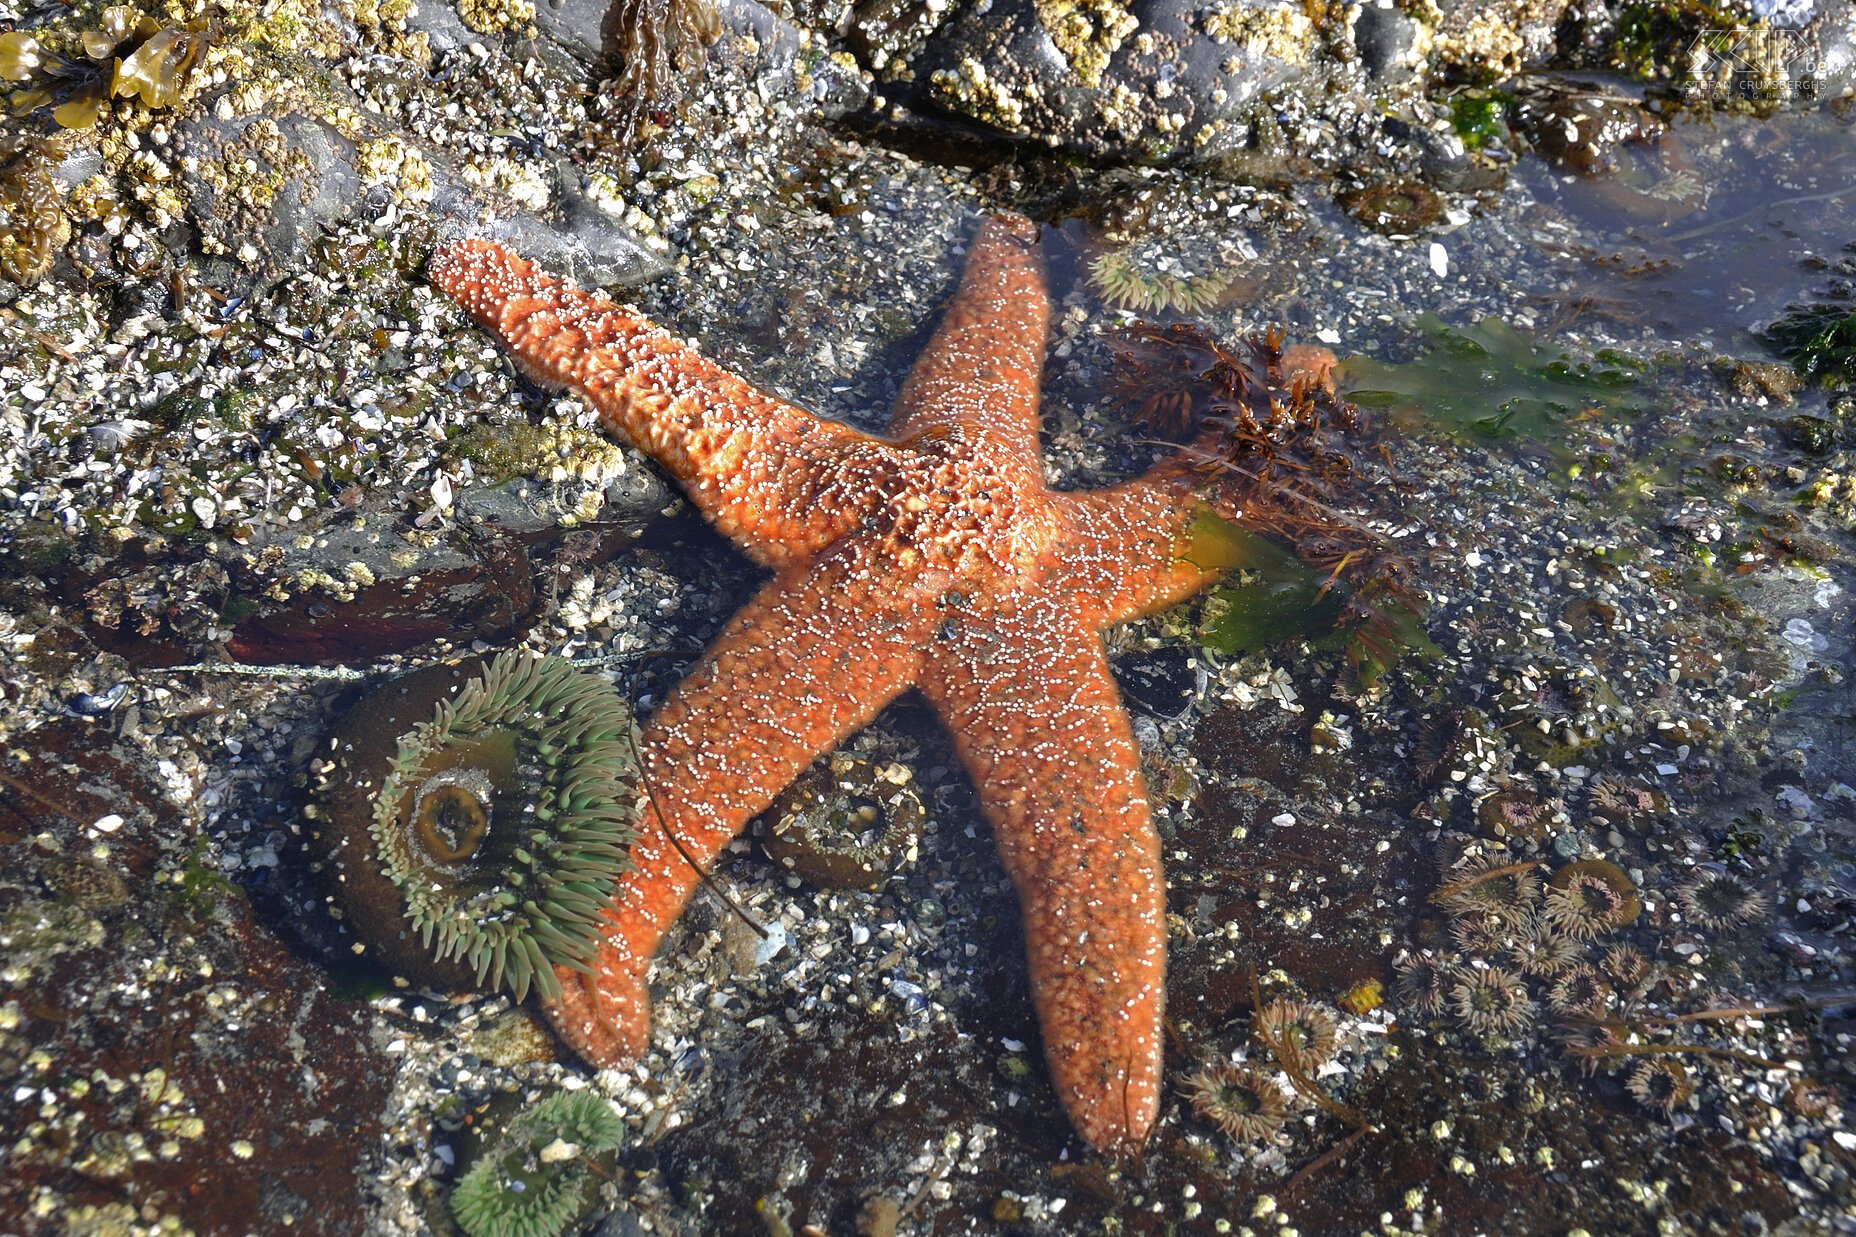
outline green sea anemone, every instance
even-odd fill
[[[436,986],[509,988],[520,1001],[532,985],[550,1000],[558,996],[557,965],[586,971],[596,951],[598,917],[627,861],[638,783],[631,709],[610,683],[563,660],[507,651],[488,661],[430,668],[396,680],[361,701],[336,728],[316,815],[341,914],[366,944],[394,971]]]
[[[1588,941],[1634,922],[1643,908],[1633,881],[1617,865],[1604,860],[1591,859],[1573,862],[1559,869],[1550,879],[1545,901],[1547,917],[1560,929],[1576,939]]]
[[[1089,281],[1106,302],[1120,309],[1138,312],[1176,312],[1182,314],[1196,314],[1217,306],[1234,281],[1235,272],[1203,261],[1190,261],[1177,254],[1164,251],[1151,240],[1107,251],[1094,258],[1089,265]]]
[[[552,1094],[512,1121],[504,1137],[470,1167],[454,1187],[451,1198],[453,1217],[469,1237],[555,1237],[584,1216],[593,1202],[597,1180],[589,1166],[591,1158],[619,1147],[625,1132],[624,1124],[603,1098],[586,1090]]]

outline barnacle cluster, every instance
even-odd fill
[[[595,1160],[621,1145],[626,1128],[605,1099],[587,1090],[556,1092],[511,1121],[503,1137],[468,1169],[451,1191],[452,1216],[468,1237],[555,1237],[584,1219],[595,1201],[599,1178],[590,1167]]]
[[[96,25],[61,41],[54,33],[17,31],[0,36],[0,78],[25,85],[6,97],[7,106],[16,114],[51,106],[53,120],[64,129],[85,129],[96,123],[110,99],[134,97],[147,108],[171,108],[180,103],[208,50],[224,36],[218,17],[209,14],[183,24],[163,24],[129,4],[103,8]]]
[[[360,702],[335,728],[315,810],[316,832],[342,915],[367,945],[395,971],[439,986],[509,988],[521,1000],[532,986],[551,999],[560,992],[555,967],[587,969],[596,950],[599,916],[628,853],[638,780],[630,709],[610,683],[563,660],[510,651],[483,663],[433,667],[395,680]]]
[[[714,0],[618,0],[608,11],[604,26],[613,36],[623,68],[615,83],[615,93],[628,110],[634,131],[642,129],[653,113],[676,106],[681,100],[687,82],[696,78],[704,68],[707,47],[721,35],[720,19]]]
[[[43,275],[70,237],[70,229],[60,192],[50,170],[65,157],[62,147],[54,141],[16,134],[0,134],[0,276],[21,284],[33,283]]]
[[[1335,395],[1328,377],[1332,356],[1313,349],[1285,349],[1276,332],[1229,346],[1195,327],[1140,325],[1123,332],[1116,384],[1141,421],[1173,435],[1193,434],[1181,456],[1219,517],[1241,513],[1241,525],[1223,517],[1200,521],[1186,556],[1203,566],[1251,573],[1253,586],[1216,589],[1207,601],[1206,644],[1227,654],[1293,635],[1339,647],[1362,682],[1370,684],[1406,649],[1435,652],[1422,630],[1426,601],[1409,582],[1409,563],[1384,537],[1339,513],[1382,474],[1369,461],[1370,438],[1358,410]]]

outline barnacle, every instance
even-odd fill
[[[1545,899],[1546,912],[1550,920],[1568,934],[1580,940],[1591,940],[1632,922],[1641,911],[1642,904],[1634,885],[1626,874],[1614,864],[1603,860],[1584,860],[1569,864],[1557,871],[1550,880]]]
[[[531,985],[551,999],[559,993],[555,967],[587,969],[594,954],[600,911],[626,862],[638,782],[630,709],[609,682],[563,661],[511,651],[483,663],[428,668],[388,684],[359,703],[336,728],[315,815],[342,914],[366,943],[395,971],[438,985],[508,987],[522,1000]]]
[[[1397,236],[1407,236],[1419,232],[1437,219],[1442,211],[1442,201],[1434,191],[1412,180],[1363,187],[1343,193],[1338,199],[1342,207],[1355,219],[1380,232]]]
[[[618,0],[608,11],[604,26],[615,42],[624,68],[615,83],[615,92],[628,108],[634,131],[641,129],[652,113],[680,103],[686,80],[693,79],[703,70],[706,58],[705,48],[719,37],[722,28],[714,0]]]
[[[1243,1142],[1265,1141],[1281,1129],[1287,1113],[1283,1095],[1275,1083],[1257,1070],[1244,1066],[1214,1065],[1186,1078],[1181,1084],[1197,1115],[1236,1141]]]
[[[1285,1059],[1285,1063],[1305,1073],[1330,1060],[1334,1053],[1337,1040],[1337,1025],[1332,1015],[1318,1006],[1284,1000],[1271,1001],[1258,1011],[1253,1022],[1253,1032],[1261,1042],[1274,1045]]]
[[[1450,993],[1451,1008],[1469,1030],[1480,1035],[1510,1035],[1525,1029],[1533,1019],[1534,1007],[1520,978],[1511,972],[1495,967],[1478,967],[1465,972]]]
[[[1720,930],[1734,927],[1758,917],[1768,905],[1765,894],[1742,878],[1724,869],[1717,868],[1704,871],[1678,889],[1678,898],[1691,921],[1704,928]]]
[[[19,284],[34,283],[46,272],[71,235],[61,195],[50,168],[63,159],[64,151],[57,142],[21,135],[0,135],[0,275]]]
[[[925,812],[907,767],[897,764],[883,765],[851,753],[834,753],[785,791],[770,810],[764,845],[772,859],[812,884],[823,888],[874,889],[880,887],[896,861],[913,859]]]
[[[619,1147],[625,1132],[624,1124],[603,1098],[587,1090],[554,1093],[512,1121],[505,1135],[459,1179],[451,1195],[452,1216],[469,1237],[556,1237],[586,1215],[599,1181],[587,1165],[591,1158]]]
[[[1694,1093],[1694,1085],[1687,1069],[1681,1062],[1660,1055],[1639,1061],[1632,1071],[1626,1083],[1626,1088],[1635,1099],[1647,1108],[1668,1114],[1687,1103]]]

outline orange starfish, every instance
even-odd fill
[[[1137,753],[1098,633],[1186,598],[1212,577],[1179,557],[1197,503],[1192,470],[1177,461],[1107,490],[1058,494],[1044,485],[1038,443],[1038,402],[1049,307],[1034,231],[1026,220],[994,217],[980,229],[945,319],[902,387],[887,438],[867,435],[771,398],[600,294],[577,290],[492,242],[445,244],[430,261],[430,279],[494,334],[535,381],[580,392],[603,423],[672,471],[702,514],[773,575],[659,709],[642,736],[642,763],[654,791],[626,874],[612,895],[594,975],[560,970],[563,998],[548,1011],[563,1037],[592,1063],[625,1064],[645,1050],[649,1020],[645,972],[665,931],[714,857],[798,774],[914,685],[950,728],[1022,905],[1030,974],[1051,1074],[1073,1126],[1099,1151],[1138,1149],[1158,1112],[1166,941],[1163,873]]]

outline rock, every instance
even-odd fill
[[[914,60],[891,74],[912,77],[926,101],[999,132],[1090,155],[1154,161],[1214,156],[1249,140],[1249,111],[1262,97],[1286,87],[1327,76],[1334,64],[1321,52],[1324,39],[1348,40],[1345,29],[1320,27],[1298,6],[1243,0],[1208,10],[1170,0],[1149,0],[1124,6],[1108,0],[1080,3],[1003,0],[983,9],[969,9],[933,37]]]
[[[198,853],[199,844],[171,798],[171,780],[139,746],[115,740],[96,723],[62,720],[33,732],[33,761],[12,763],[0,793],[0,830],[9,837],[5,880],[9,986],[31,995],[10,1002],[0,1028],[0,1077],[9,1096],[33,1095],[0,1113],[12,1188],[0,1192],[0,1231],[42,1231],[47,1215],[117,1219],[155,1227],[165,1217],[195,1232],[272,1231],[328,1235],[353,1231],[353,1211],[329,1202],[364,1196],[374,1175],[387,1096],[398,1065],[375,1044],[366,1007],[331,997],[321,970],[290,952],[255,916],[244,892]]]
[[[313,533],[284,534],[265,544],[255,540],[233,563],[234,588],[252,609],[237,624],[226,649],[235,659],[257,664],[360,664],[436,638],[497,640],[510,635],[529,614],[536,600],[529,557],[519,539],[490,532],[475,533],[459,530],[444,534],[403,527],[375,503]]]

